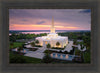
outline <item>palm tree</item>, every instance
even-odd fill
[[[37,40],[34,42],[37,44],[39,44],[39,41]]]
[[[48,48],[48,54],[49,52],[49,48],[51,48],[51,45],[49,43],[45,46]]]
[[[55,44],[58,46],[60,46],[60,43],[58,42]]]

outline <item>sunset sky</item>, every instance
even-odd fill
[[[55,29],[58,30],[91,30],[91,10],[89,9],[9,9],[9,29],[12,30],[50,30],[50,29],[52,22],[52,16],[54,17],[54,21]]]

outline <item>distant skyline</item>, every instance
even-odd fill
[[[54,25],[56,30],[91,30],[91,10],[89,9],[9,9],[9,30],[50,30],[50,29],[52,22],[52,15],[54,18]]]

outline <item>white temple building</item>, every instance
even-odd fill
[[[38,40],[39,42],[38,46],[39,45],[40,45],[44,47],[47,47],[45,46],[49,43],[51,46],[52,47],[59,47],[55,44],[58,42],[60,43],[59,48],[64,48],[68,43],[68,37],[66,37],[58,36],[58,35],[55,31],[54,23],[54,19],[52,17],[52,24],[51,29],[49,34],[47,34],[47,36],[38,37],[34,40]]]

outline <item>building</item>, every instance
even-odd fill
[[[58,35],[55,31],[54,23],[54,19],[52,17],[52,24],[50,32],[47,36],[38,37],[34,40],[38,40],[39,42],[38,46],[39,45],[40,45],[44,47],[46,47],[46,46],[48,43],[52,46],[50,47],[55,47],[64,48],[68,43],[68,37],[63,37]],[[58,47],[56,44],[58,41],[60,44]]]

